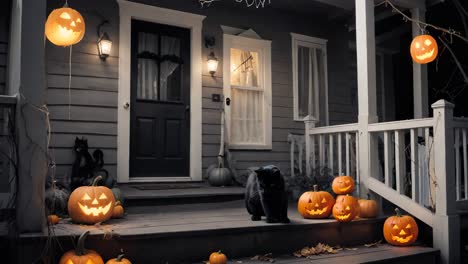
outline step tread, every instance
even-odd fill
[[[112,234],[120,236],[158,236],[181,235],[188,232],[195,233],[200,232],[220,233],[239,232],[243,232],[254,229],[258,231],[265,230],[279,230],[286,229],[293,230],[302,229],[306,227],[315,228],[320,228],[320,225],[335,225],[339,228],[351,228],[355,225],[374,223],[383,223],[383,218],[371,219],[361,219],[353,221],[352,224],[341,224],[332,218],[317,220],[310,220],[304,219],[298,214],[294,204],[289,204],[289,212],[290,224],[269,224],[264,221],[251,221],[242,201],[232,201],[228,202],[203,204],[159,206],[152,213],[140,214],[128,214],[122,219],[112,219],[105,223],[99,225],[87,226],[73,224],[70,219],[62,219],[59,224],[52,227],[56,236],[61,236],[80,235],[85,229],[91,231],[91,235],[100,235],[112,232]],[[43,233],[36,233],[22,234],[22,237],[40,237],[47,233],[46,229]]]
[[[340,264],[344,262],[347,264],[362,263],[377,263],[383,260],[387,261],[392,260],[396,260],[411,256],[416,256],[429,254],[435,256],[440,252],[433,248],[420,246],[402,247],[396,247],[386,244],[382,244],[378,246],[369,248],[361,246],[351,249],[345,249],[341,250],[336,254],[327,254],[312,256],[308,258],[299,258],[289,255],[285,255],[274,257],[274,263],[298,263],[296,264],[305,263],[316,263],[318,264],[322,263],[331,264],[335,263]],[[253,260],[250,258],[244,258],[242,259],[232,259],[229,263],[257,264],[264,263],[269,263],[264,261]]]
[[[133,185],[120,185],[119,188],[121,189],[122,193],[126,200],[153,199],[163,199],[186,198],[206,197],[215,196],[244,196],[244,188],[240,187],[233,186],[219,187],[213,187],[206,184],[201,184],[197,187],[190,188],[186,188],[162,189],[146,189],[146,190],[136,188],[139,186],[144,186],[143,184]]]

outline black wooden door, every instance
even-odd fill
[[[189,177],[190,126],[190,31],[187,29],[147,22],[132,20],[132,41],[131,108],[130,177]]]

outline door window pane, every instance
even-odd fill
[[[299,118],[305,118],[309,113],[309,96],[310,88],[309,90],[310,80],[310,61],[309,48],[300,46],[298,49],[298,63],[297,67],[298,71],[298,102]]]
[[[160,100],[165,101],[181,101],[181,64],[183,63],[180,59],[180,39],[166,36],[161,36],[161,51],[160,94]]]
[[[247,51],[239,49],[231,48],[231,56],[230,60],[231,64],[231,85],[249,87],[259,87],[259,59],[258,52]]]
[[[158,82],[157,78],[159,70],[159,66],[156,59],[155,59],[158,53],[159,48],[158,47],[159,44],[158,35],[149,33],[139,32],[138,35],[138,68],[137,91],[137,99],[156,100],[158,99]]]
[[[231,140],[237,144],[264,144],[264,131],[263,108],[263,91],[256,91],[232,88],[231,91],[231,95],[233,99],[231,105]]]

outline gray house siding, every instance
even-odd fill
[[[8,57],[8,49],[10,21],[10,15],[11,9],[10,4],[10,0],[0,1],[0,94],[6,94],[6,77],[7,69],[6,69]]]
[[[210,165],[216,162],[220,136],[220,103],[211,102],[211,94],[223,94],[222,63],[222,34],[221,25],[255,30],[262,38],[272,40],[272,105],[273,149],[268,151],[232,151],[240,172],[252,166],[275,164],[285,173],[289,173],[289,146],[287,139],[288,133],[303,133],[303,123],[293,121],[292,73],[291,56],[291,32],[327,39],[330,124],[348,123],[356,118],[351,99],[352,75],[349,71],[350,59],[348,48],[347,30],[343,24],[330,23],[325,20],[271,9],[247,9],[239,5],[235,7],[227,5],[222,2],[215,2],[211,8],[200,8],[196,1],[183,1],[156,0],[138,2],[204,15],[203,35],[215,36],[217,42],[214,51],[220,62],[217,74],[213,78],[204,67],[203,71],[202,162],[203,171]],[[71,120],[68,119],[68,61],[69,49],[47,44],[47,76],[48,82],[47,101],[51,114],[53,137],[51,144],[57,165],[57,177],[69,176],[74,154],[71,149],[75,136],[86,136],[91,149],[98,148],[103,149],[107,168],[116,176],[117,152],[117,114],[118,50],[119,12],[117,3],[113,0],[99,1],[82,0],[73,3],[72,7],[78,9],[85,17],[87,32],[83,41],[73,47],[71,97]],[[110,25],[106,29],[113,41],[112,54],[104,63],[98,58],[96,43],[97,39],[96,28],[101,19],[110,19]],[[203,59],[205,60],[210,50],[203,47]],[[49,1],[49,10],[58,6],[53,1]]]

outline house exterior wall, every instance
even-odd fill
[[[5,1],[1,1],[0,4],[0,94],[6,94],[6,72],[7,72],[6,68],[8,57],[8,49],[10,21],[10,13],[11,11],[10,0]]]
[[[207,16],[203,25],[203,35],[215,36],[217,42],[214,51],[220,62],[214,78],[203,68],[202,161],[203,171],[210,165],[216,162],[220,137],[220,103],[211,101],[211,94],[223,94],[222,63],[222,33],[221,25],[255,30],[264,39],[272,40],[272,105],[273,149],[268,151],[242,150],[232,151],[239,173],[251,166],[275,164],[285,173],[289,173],[289,145],[287,141],[288,132],[302,134],[304,129],[303,123],[293,121],[292,73],[291,56],[291,32],[327,39],[328,59],[329,119],[331,125],[351,122],[356,120],[357,107],[351,100],[352,74],[349,66],[351,62],[348,47],[347,30],[344,24],[335,24],[325,20],[271,9],[247,9],[242,5],[228,6],[221,2],[215,2],[211,8],[203,8],[195,1],[148,0],[138,2]],[[86,136],[91,149],[100,148],[104,151],[106,166],[112,175],[116,175],[117,153],[117,142],[118,58],[119,6],[114,0],[93,1],[89,0],[72,2],[72,7],[80,11],[85,19],[87,31],[83,41],[73,47],[72,58],[71,105],[71,119],[68,118],[68,66],[69,48],[56,47],[47,42],[47,103],[51,113],[52,139],[51,144],[52,154],[57,164],[57,177],[70,176],[74,156],[72,149],[75,136]],[[104,62],[99,59],[97,51],[97,25],[104,19],[110,20],[110,25],[105,27],[113,42],[111,56]],[[58,7],[56,2],[49,0],[48,12]],[[203,59],[206,59],[211,49],[203,48]]]

